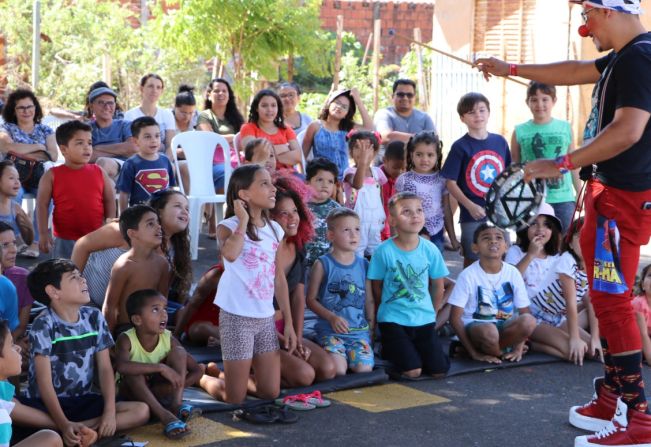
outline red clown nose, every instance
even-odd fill
[[[590,33],[590,30],[586,24],[582,25],[578,28],[578,33],[581,37],[586,38],[584,37],[589,37]]]

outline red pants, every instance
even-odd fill
[[[634,284],[639,261],[640,246],[647,244],[651,235],[651,210],[643,210],[643,204],[651,201],[651,190],[640,192],[627,191],[607,186],[595,180],[591,180],[587,186],[585,198],[585,222],[581,231],[580,243],[589,282],[591,299],[599,324],[600,335],[607,340],[609,351],[613,354],[641,350],[641,339],[634,312],[631,303]],[[617,294],[594,290],[595,248],[597,233],[597,220],[600,215],[615,222],[619,231],[619,265],[623,280],[628,288],[625,292]],[[597,265],[598,276],[604,274],[604,265]]]

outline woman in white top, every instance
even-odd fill
[[[174,117],[169,110],[158,107],[158,102],[165,86],[161,77],[157,74],[149,73],[142,77],[140,82],[141,100],[140,105],[127,111],[124,116],[125,120],[132,121],[143,116],[149,116],[154,118],[159,125],[161,133],[161,152],[165,152],[167,156],[171,159],[171,142],[176,133],[176,126]]]

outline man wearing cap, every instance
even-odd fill
[[[406,143],[410,137],[419,132],[424,131],[437,131],[430,116],[424,112],[414,108],[416,92],[416,86],[415,82],[409,79],[397,79],[393,85],[393,92],[392,97],[393,105],[384,109],[378,110],[374,118],[374,123],[376,128],[382,137],[382,142],[385,144],[397,140]]]
[[[116,104],[116,93],[108,87],[98,87],[90,92],[88,97],[90,114],[96,118],[91,122],[92,134],[93,156],[92,160],[106,171],[108,176],[115,182],[121,166],[127,158],[136,153],[136,147],[131,138],[130,121],[114,119]]]
[[[581,168],[582,179],[588,180],[585,198],[585,222],[581,234],[581,247],[589,279],[591,300],[598,318],[605,359],[605,378],[595,380],[595,397],[587,404],[570,408],[570,423],[580,428],[600,432],[594,435],[576,437],[575,446],[651,446],[651,421],[641,373],[641,340],[631,303],[632,291],[639,260],[640,246],[647,244],[651,235],[651,74],[651,37],[639,20],[640,0],[595,0],[572,3],[582,3],[584,24],[579,30],[581,36],[591,38],[599,51],[611,51],[605,56],[592,61],[569,61],[540,65],[531,64],[517,65],[491,58],[477,60],[476,64],[487,79],[492,75],[514,75],[550,84],[563,85],[595,83],[592,99],[593,107],[585,129],[583,146],[573,153],[551,160],[538,160],[525,165],[526,178],[555,178],[568,170]]]

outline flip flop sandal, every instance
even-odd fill
[[[279,417],[275,414],[271,414],[265,407],[267,406],[257,406],[259,407],[245,408],[238,409],[232,412],[233,420],[238,421],[243,420],[255,424],[268,424],[275,423]]]
[[[292,412],[287,406],[279,407],[272,405],[265,406],[265,407],[269,415],[276,417],[275,423],[287,424],[296,423],[299,419],[297,415]]]
[[[182,422],[186,423],[191,420],[202,415],[202,410],[189,404],[183,404],[179,407],[177,416]]]
[[[315,391],[309,394],[304,395],[306,402],[313,405],[317,408],[325,408],[331,406],[331,401],[322,398],[321,392],[319,390],[315,390]]]
[[[279,398],[274,401],[275,404],[280,407],[284,407],[285,406],[293,410],[298,411],[307,411],[312,410],[316,408],[316,406],[312,404],[307,402],[304,398],[305,395],[291,395],[283,398]]]
[[[176,420],[166,424],[163,433],[168,439],[172,440],[176,440],[181,439],[190,434],[190,430],[185,423],[180,420]]]

